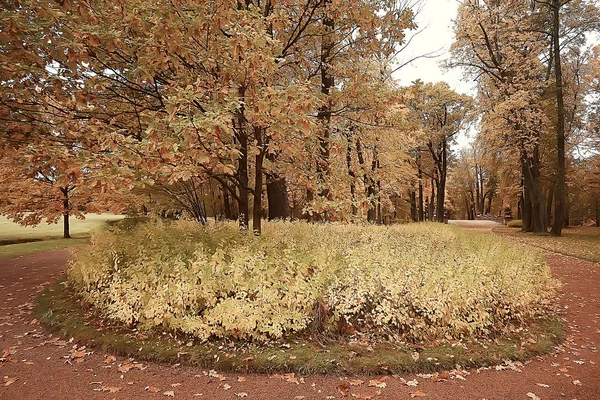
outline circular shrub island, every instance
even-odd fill
[[[158,354],[167,353],[194,364],[235,370],[317,372],[389,372],[443,369],[458,363],[465,366],[490,364],[504,359],[516,359],[551,350],[561,335],[561,323],[552,315],[557,286],[541,253],[489,235],[440,224],[417,224],[386,226],[366,226],[335,224],[267,223],[260,237],[241,233],[233,222],[204,226],[191,222],[151,222],[128,229],[115,229],[94,234],[90,247],[78,251],[69,262],[62,305],[72,313],[75,303],[89,304],[91,312],[78,308],[85,326],[110,322],[114,328],[97,330],[92,341],[103,344],[99,337],[114,329],[132,341],[120,351],[134,356],[141,345],[146,358],[172,359]],[[47,292],[44,309],[60,303]],[[168,340],[171,353],[161,348],[160,340]]]

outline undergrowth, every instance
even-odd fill
[[[228,339],[267,343],[271,341],[301,335],[318,341],[364,337],[395,343],[432,340],[449,341],[467,338],[494,338],[516,331],[526,321],[545,316],[549,312],[557,285],[541,254],[504,241],[497,237],[437,224],[417,224],[385,227],[295,223],[267,223],[261,237],[241,234],[234,224],[203,226],[189,222],[162,222],[154,221],[125,230],[115,230],[94,234],[91,247],[79,251],[69,264],[68,280],[80,297],[102,315],[141,330],[157,330],[194,337],[200,340]]]

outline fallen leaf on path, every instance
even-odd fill
[[[4,386],[8,386],[12,384],[18,380],[18,378],[16,377],[12,377],[4,376],[3,382],[4,380]]]
[[[427,394],[425,392],[419,391],[415,391],[417,392],[410,393],[410,397],[412,398],[419,397],[425,397]]]
[[[228,390],[232,388],[231,387],[230,385],[226,383],[226,384],[223,385],[224,390]]]
[[[165,391],[163,394],[164,396],[169,397],[175,397],[174,391]]]
[[[141,364],[133,364],[129,362],[125,362],[119,366],[118,371],[122,373],[126,373],[132,369],[144,370],[143,369],[143,365]]]
[[[241,398],[242,397],[247,397],[248,395],[248,393],[244,392],[239,392],[241,393],[236,393],[236,396]]]
[[[244,376],[239,376],[237,380],[239,382],[243,382],[247,381],[247,378],[243,377]]]
[[[148,386],[144,388],[144,390],[153,393],[157,393],[161,391],[161,389],[157,387],[149,386]]]
[[[359,386],[363,384],[364,382],[363,380],[357,379],[348,379],[347,382],[352,386]]]
[[[210,370],[208,374],[209,377],[218,378],[220,381],[224,381],[226,379],[223,375],[216,373],[218,372],[214,370]]]
[[[109,355],[105,357],[104,362],[104,363],[109,364],[116,361],[116,357],[111,355]]]
[[[407,386],[416,387],[418,384],[418,382],[415,378],[414,380],[408,381],[405,383]]]
[[[581,386],[583,384],[578,380],[574,380],[572,383],[577,386]]]
[[[348,397],[349,393],[350,386],[346,383],[342,383],[337,386],[337,388],[338,390],[343,397]]]
[[[551,387],[549,385],[541,383],[536,383],[536,385],[542,387],[547,388]]]
[[[528,394],[527,392],[527,397],[531,398],[533,400],[541,400],[538,396],[533,393],[529,392]]]
[[[386,376],[385,376],[379,379],[375,379],[369,380],[368,385],[369,387],[386,388],[387,385],[385,381],[389,378]]]
[[[183,384],[179,383],[174,383],[170,385],[170,386],[174,388],[177,387],[181,386]]]
[[[448,371],[444,371],[437,376],[436,381],[436,382],[440,382],[447,381],[449,378],[449,373]]]

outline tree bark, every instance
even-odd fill
[[[239,162],[237,174],[239,195],[238,208],[239,212],[238,216],[239,226],[241,230],[248,230],[249,206],[249,198],[248,185],[249,181],[248,172],[248,134],[245,128],[245,112],[243,104],[242,104],[237,112],[236,120],[237,124],[237,129],[236,136],[239,142],[240,150]],[[239,98],[243,99],[245,95],[245,88],[240,86],[238,93]]]
[[[552,227],[552,234],[557,236],[561,234],[564,223],[565,205],[565,184],[566,180],[565,159],[565,115],[561,59],[560,48],[560,14],[561,0],[552,0],[553,24],[553,42],[554,60],[557,112],[557,125],[556,129],[557,137],[557,174],[554,224]]]
[[[69,196],[69,187],[63,187],[60,189],[63,195],[63,239],[71,239],[70,232],[70,223],[69,219],[70,215]]]
[[[546,216],[547,225],[549,226],[552,220],[552,205],[554,198],[554,183],[551,183],[549,190],[548,197],[547,201]]]
[[[286,219],[290,217],[290,209],[288,196],[286,179],[275,174],[267,174],[267,189],[268,211],[268,220],[279,219]]]
[[[595,199],[595,223],[596,227],[600,227],[600,199],[596,198]]]
[[[526,232],[546,233],[547,229],[545,207],[546,205],[539,180],[539,164],[540,164],[538,146],[534,144],[533,155],[528,155],[526,151],[521,151],[521,163],[524,180],[524,197],[523,220],[523,225],[522,230]]]
[[[419,149],[417,158],[418,174],[418,219],[420,222],[424,221],[423,187],[423,183],[422,178],[423,180],[421,165],[421,152]]]
[[[329,198],[330,193],[327,187],[326,179],[329,174],[329,159],[330,153],[329,142],[331,134],[331,104],[330,91],[334,84],[334,78],[330,70],[330,64],[334,47],[334,42],[330,36],[334,30],[334,21],[329,15],[325,14],[322,20],[324,31],[321,39],[320,62],[321,86],[321,93],[324,97],[324,101],[317,113],[317,117],[321,125],[321,132],[319,138],[319,159],[317,163],[317,176],[318,182],[322,185],[318,196],[325,198]],[[325,13],[328,13],[327,7],[331,2],[331,0],[325,0],[324,5]],[[326,215],[322,216],[327,219]]]
[[[265,140],[264,133],[265,133],[263,128],[255,127],[254,130],[255,140],[259,149],[258,153],[255,157],[255,179],[253,199],[253,233],[258,237],[262,232],[262,210],[263,174],[263,164],[266,147],[264,141]]]
[[[413,189],[409,193],[409,199],[411,216],[411,220],[414,222],[418,222],[417,206],[416,193]]]
[[[445,138],[441,141],[441,152],[439,158],[440,164],[438,170],[437,191],[437,202],[436,206],[437,212],[436,222],[444,222],[445,196],[445,191],[447,172],[447,142]]]

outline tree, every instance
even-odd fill
[[[459,94],[451,90],[446,83],[428,84],[418,82],[413,86],[414,96],[411,102],[411,108],[413,112],[413,118],[420,121],[420,128],[424,137],[425,143],[423,147],[429,152],[434,168],[430,177],[435,184],[436,195],[435,199],[436,221],[443,222],[444,218],[445,195],[448,169],[448,161],[451,143],[455,140],[456,135],[465,128],[469,121],[473,105],[472,99],[468,96]],[[432,194],[432,205],[434,200]]]

